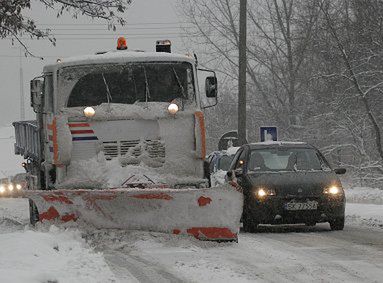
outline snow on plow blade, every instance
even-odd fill
[[[40,221],[60,221],[64,222],[81,220],[98,228],[110,228],[155,231],[177,234],[188,234],[202,240],[237,240],[242,210],[243,198],[242,194],[231,187],[222,186],[208,189],[128,189],[124,188],[104,190],[65,190],[43,191],[25,191],[25,196],[34,201],[38,209]]]

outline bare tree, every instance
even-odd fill
[[[24,11],[31,8],[31,0],[11,0],[9,1],[0,1],[0,38],[11,37],[13,41],[15,40],[19,42],[25,49],[26,54],[33,56],[21,39],[20,35],[27,35],[33,38],[47,38],[55,45],[55,41],[54,37],[50,36],[50,29],[42,30],[36,27],[36,23],[34,20],[24,16]],[[123,13],[132,0],[89,0],[85,1],[81,0],[38,0],[49,9],[53,10],[57,12],[57,17],[61,16],[64,12],[70,13],[75,17],[81,14],[94,18],[98,18],[106,20],[110,28],[115,29],[115,23],[124,24],[124,19],[117,13]]]
[[[284,131],[285,136],[295,136],[294,130],[302,128],[302,123],[306,98],[305,84],[302,80],[307,76],[305,67],[309,43],[320,11],[315,1],[283,0],[267,1],[257,0],[249,2],[248,13],[248,65],[247,69],[249,98],[248,104],[253,111],[249,119],[255,121],[265,120],[280,126]],[[226,0],[181,0],[182,11],[192,24],[193,29],[188,31],[191,35],[190,39],[200,46],[207,58],[207,64],[221,72],[225,76],[235,81],[238,79],[238,50],[239,46],[238,27],[238,1]],[[250,128],[255,128],[255,124],[250,122]]]
[[[321,7],[324,17],[324,21],[328,32],[332,37],[334,46],[338,51],[337,56],[340,57],[344,67],[336,74],[332,74],[344,80],[352,89],[348,87],[346,98],[358,104],[358,109],[357,113],[367,118],[369,123],[374,142],[372,151],[365,149],[366,135],[356,143],[363,156],[369,156],[369,166],[382,172],[383,174],[382,120],[378,118],[381,113],[381,108],[375,109],[379,112],[374,112],[374,107],[380,101],[377,96],[381,96],[383,89],[383,71],[382,67],[383,57],[383,53],[381,49],[383,42],[381,26],[381,17],[376,14],[376,11],[383,11],[383,1],[371,1],[358,0],[349,2],[338,1],[335,6],[333,2],[326,1],[326,5]],[[351,120],[360,119],[359,117],[355,117]],[[363,14],[359,13],[363,10]]]

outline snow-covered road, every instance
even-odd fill
[[[68,229],[42,226],[35,230],[28,226],[28,214],[26,201],[21,199],[0,199],[0,282],[99,282],[283,282],[383,282],[383,227],[383,205],[355,204],[351,203],[347,205],[347,224],[344,231],[331,232],[327,224],[323,224],[310,228],[303,226],[263,227],[258,234],[240,233],[239,243],[223,243],[203,242],[187,237],[137,231],[96,230],[81,226]]]
[[[265,226],[259,234],[244,233],[240,235],[239,243],[212,243],[200,242],[189,239],[180,239],[172,236],[135,232],[125,234],[113,233],[112,238],[107,230],[100,236],[98,242],[102,242],[101,246],[107,246],[108,254],[113,254],[113,250],[129,258],[134,257],[145,263],[141,266],[137,266],[145,276],[145,269],[149,267],[148,271],[157,273],[157,278],[150,277],[140,277],[145,282],[159,282],[163,279],[175,282],[179,280],[202,282],[296,282],[381,282],[383,275],[383,231],[376,231],[355,227],[346,227],[345,231],[337,232],[330,232],[326,224],[313,228],[307,228],[302,226],[270,228]],[[113,266],[122,266],[126,264],[124,258],[120,257],[121,261],[112,262],[107,259]]]

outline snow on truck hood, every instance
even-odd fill
[[[180,54],[157,52],[146,52],[124,51],[110,51],[103,54],[97,54],[78,56],[70,57],[62,59],[60,63],[48,65],[44,67],[44,72],[51,72],[55,70],[60,68],[74,66],[83,65],[102,64],[117,63],[140,62],[188,62],[194,65],[195,59],[185,55]]]

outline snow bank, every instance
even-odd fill
[[[19,232],[0,234],[0,282],[90,282],[115,282],[115,278],[103,258],[101,254],[94,252],[87,247],[79,231],[62,231],[53,226],[46,233],[29,230]]]
[[[60,283],[71,282],[115,282],[115,278],[111,271],[105,262],[102,254],[94,252],[86,243],[81,234],[78,230],[68,230],[60,229],[54,226],[39,226],[39,231],[35,231],[28,226],[29,220],[28,199],[0,199],[0,282],[14,282],[12,283],[25,282],[56,282]]]
[[[365,204],[347,203],[346,208],[346,223],[350,225],[359,226],[365,226],[377,228],[383,228],[383,205],[369,204]]]
[[[383,189],[366,187],[350,187],[352,188],[347,188],[345,189],[346,199],[348,203],[359,203],[374,204],[378,204],[383,205]]]

